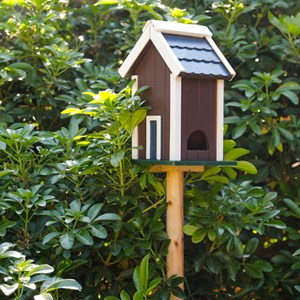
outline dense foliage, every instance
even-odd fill
[[[171,292],[185,299],[298,299],[300,295],[300,177],[299,63],[300,55],[300,7],[298,1],[220,0],[165,0],[99,0],[2,0],[0,4],[0,222],[0,295],[13,299],[60,299],[168,299]],[[165,229],[165,200],[164,177],[149,173],[147,168],[130,162],[130,138],[133,128],[145,117],[147,109],[142,89],[132,96],[129,82],[120,78],[117,70],[139,36],[147,19],[159,19],[189,23],[199,23],[209,26],[217,43],[236,71],[237,77],[225,86],[225,160],[244,159],[235,167],[211,167],[199,174],[187,174],[185,192],[185,279],[174,277],[166,278],[165,261],[169,241]],[[185,280],[185,293],[177,286]]]

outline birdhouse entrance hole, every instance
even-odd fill
[[[199,130],[195,130],[197,131],[192,132],[188,139],[187,144],[187,149],[190,150],[208,150],[208,143],[206,135],[203,131]]]

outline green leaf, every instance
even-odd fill
[[[48,234],[43,238],[42,244],[46,244],[54,238],[59,236],[61,233],[59,232],[52,232]]]
[[[291,141],[294,140],[294,137],[292,133],[285,129],[281,127],[278,127],[279,130],[282,135],[286,138]]]
[[[135,287],[137,291],[138,292],[143,291],[143,288],[140,277],[140,268],[141,267],[137,266],[134,271],[133,276],[133,280]]]
[[[33,269],[29,272],[28,271],[27,276],[31,277],[32,275],[39,274],[45,274],[52,273],[54,270],[55,269],[51,266],[46,264],[42,264],[40,265],[39,265]]]
[[[1,221],[0,226],[0,236],[5,236],[6,232],[6,229],[10,228],[16,225],[16,222],[12,221],[4,220],[6,221]]]
[[[247,243],[244,250],[244,255],[247,255],[251,256],[256,250],[258,246],[259,242],[260,241],[256,238],[251,238]]]
[[[65,114],[72,115],[79,114],[83,111],[82,110],[78,108],[75,108],[71,107],[73,108],[68,108],[62,111],[61,114]]]
[[[75,231],[75,236],[77,240],[81,242],[82,244],[87,245],[93,245],[94,243],[93,239],[90,235],[88,231],[89,230],[83,229],[79,229],[76,233]]]
[[[102,221],[104,220],[117,221],[121,220],[120,216],[114,213],[106,213],[96,218],[95,221]]]
[[[93,224],[95,225],[90,225],[89,228],[90,233],[95,236],[101,239],[105,239],[107,236],[107,230],[100,224]]]
[[[161,282],[161,278],[156,278],[152,280],[151,281],[149,284],[149,286],[145,293],[147,295],[149,295]]]
[[[53,300],[53,296],[52,298],[51,294],[47,293],[44,293],[34,296],[34,300]]]
[[[264,277],[263,273],[260,268],[260,267],[254,264],[250,263],[245,263],[244,265],[246,273],[252,278],[262,278]]]
[[[232,149],[236,146],[236,142],[232,140],[224,140],[223,147],[224,147],[224,151],[225,153]]]
[[[139,183],[142,190],[144,190],[147,184],[147,173],[143,173],[139,180]]]
[[[279,220],[272,220],[264,224],[267,226],[272,227],[279,229],[284,229],[286,228],[286,224],[283,222]]]
[[[195,243],[199,243],[205,238],[206,234],[206,230],[204,228],[200,228],[198,229],[193,233],[192,238],[192,242]]]
[[[119,0],[101,0],[99,1],[94,4],[95,6],[100,5],[117,5],[119,4]]]
[[[203,178],[201,176],[201,180],[205,181],[211,184],[216,183],[221,183],[228,184],[229,182],[228,178],[224,176],[220,175],[214,175],[216,176],[212,176]]]
[[[233,241],[235,252],[238,257],[242,257],[243,256],[243,252],[244,250],[243,245],[241,241],[238,237],[234,236],[233,239]]]
[[[185,299],[186,297],[185,293],[184,292],[181,288],[177,286],[178,287],[173,287],[172,290],[172,294],[176,297],[180,299]]]
[[[143,300],[144,296],[144,295],[143,291],[138,291],[134,294],[133,299],[134,300]]]
[[[210,227],[207,234],[210,241],[214,241],[216,239],[217,235],[216,230],[215,232],[215,228],[211,227],[211,229]]]
[[[286,204],[291,210],[295,215],[296,217],[300,219],[300,207],[293,201],[287,198],[283,199],[283,200]]]
[[[269,192],[264,196],[263,201],[265,203],[271,202],[273,200],[277,197],[277,192]]]
[[[71,249],[73,247],[74,241],[74,234],[71,232],[67,232],[63,234],[60,237],[60,243],[63,248],[67,250]]]
[[[215,175],[219,173],[220,173],[221,169],[220,167],[213,167],[206,169],[204,173],[203,173],[201,177],[202,179],[206,177],[211,177],[209,176]]]
[[[241,118],[237,116],[232,116],[224,118],[224,123],[227,124],[235,124],[240,122]]]
[[[186,235],[192,236],[194,233],[198,228],[198,227],[193,225],[187,224],[185,226],[184,224],[183,231]]]
[[[72,119],[69,125],[69,134],[71,139],[75,139],[73,138],[77,135],[79,128],[77,121],[73,119],[73,121]]]
[[[225,154],[224,159],[225,161],[229,161],[234,160],[240,157],[249,153],[249,150],[242,148],[236,148],[231,150]]]
[[[235,127],[232,131],[232,138],[235,139],[239,138],[241,136],[245,133],[247,126],[247,124],[245,123],[241,124],[240,124]]]
[[[122,290],[120,294],[120,296],[121,300],[131,300],[129,294],[124,290]]]
[[[140,270],[139,274],[140,276],[140,280],[143,290],[146,290],[148,285],[149,273],[149,255],[146,255],[142,260],[140,266]]]
[[[223,170],[230,179],[235,179],[237,175],[237,172],[231,167],[222,167]]]
[[[52,183],[50,184],[55,184],[56,183],[61,179],[65,177],[64,175],[59,174],[57,175],[52,176],[50,182]]]
[[[3,295],[9,296],[15,292],[18,288],[19,284],[17,283],[15,283],[11,285],[5,284],[1,284],[0,286],[0,290],[5,294]]]
[[[64,279],[57,277],[47,279],[42,285],[41,288],[41,292],[48,292],[59,289],[82,290],[82,286],[75,280],[71,279]]]
[[[129,133],[132,133],[133,129],[142,122],[145,118],[147,114],[147,110],[145,109],[139,109],[133,113],[131,120],[131,132]]]
[[[293,255],[293,256],[300,255],[300,248],[294,252]]]
[[[281,94],[282,94],[286,97],[295,105],[299,104],[299,99],[296,93],[295,92],[286,90],[287,91],[282,91]]]
[[[261,260],[258,260],[255,262],[257,266],[259,266],[260,269],[264,272],[271,272],[273,269],[272,265],[269,263],[265,261]]]
[[[5,143],[2,141],[0,141],[0,150],[5,150],[6,148],[6,143]],[[2,170],[2,172],[3,172],[3,171]]]
[[[98,203],[93,205],[89,208],[88,212],[88,216],[91,221],[93,221],[95,219],[102,208],[104,204],[102,203]]]
[[[14,68],[29,70],[33,68],[32,67],[30,64],[22,62],[15,62],[17,63],[13,63],[9,65],[9,67]]]
[[[292,263],[291,270],[300,270],[300,262],[297,262],[293,264]]]
[[[240,170],[249,174],[256,174],[257,172],[257,170],[255,166],[251,163],[247,161],[238,161],[236,166],[232,166],[232,168],[234,168]]]
[[[118,167],[122,159],[124,158],[125,153],[122,149],[122,151],[120,151],[111,155],[111,157],[110,162],[113,167]]]

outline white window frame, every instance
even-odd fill
[[[146,159],[150,159],[150,122],[152,121],[156,121],[157,126],[156,145],[157,145],[156,152],[156,160],[161,160],[161,116],[147,116],[146,119]]]

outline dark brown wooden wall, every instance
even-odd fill
[[[161,115],[162,119],[162,159],[167,160],[169,159],[169,136],[170,104],[169,100],[170,96],[170,71],[160,55],[152,43],[151,41],[134,67],[131,73],[134,75],[138,75],[138,81],[139,87],[147,85],[151,88],[142,94],[143,99],[147,99],[146,106],[151,106],[152,108],[148,113],[149,116],[154,115]],[[139,145],[143,145],[143,150],[139,150],[139,159],[146,159],[146,123],[145,121],[139,125],[139,136],[138,134]]]
[[[182,133],[181,160],[216,160],[216,122],[217,124],[216,115],[216,80],[192,78],[183,77],[182,80]],[[187,150],[187,142],[190,134],[197,130],[201,130],[206,134],[208,141],[208,150]]]

